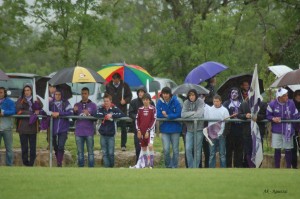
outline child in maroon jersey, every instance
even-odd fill
[[[154,133],[156,118],[156,109],[154,106],[150,105],[151,100],[151,96],[147,93],[145,93],[142,99],[143,101],[143,106],[138,109],[138,112],[136,118],[136,122],[137,136],[140,141],[142,155],[145,163],[145,167],[147,167],[148,165],[148,158],[147,147],[149,146],[150,163],[149,166],[153,167],[154,159],[153,143],[154,137]]]

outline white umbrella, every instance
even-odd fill
[[[292,71],[294,70],[289,67],[285,65],[273,65],[275,66],[270,66],[268,67],[270,71],[274,73],[276,76],[278,78],[287,73]],[[296,85],[288,85],[288,86],[294,93],[296,90],[300,90],[300,84]]]

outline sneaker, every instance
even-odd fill
[[[123,151],[126,151],[126,147],[121,147],[122,152]]]

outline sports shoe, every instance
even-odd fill
[[[122,152],[123,151],[126,151],[126,147],[121,147]]]

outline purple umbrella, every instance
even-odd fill
[[[5,80],[3,81],[9,80],[9,78],[1,69],[0,72],[0,80]]]
[[[228,67],[220,63],[211,61],[210,62],[206,62],[198,66],[191,71],[187,76],[185,80],[185,83],[199,84],[203,82],[208,79],[212,78],[213,77],[219,73],[227,69],[228,69]]]

